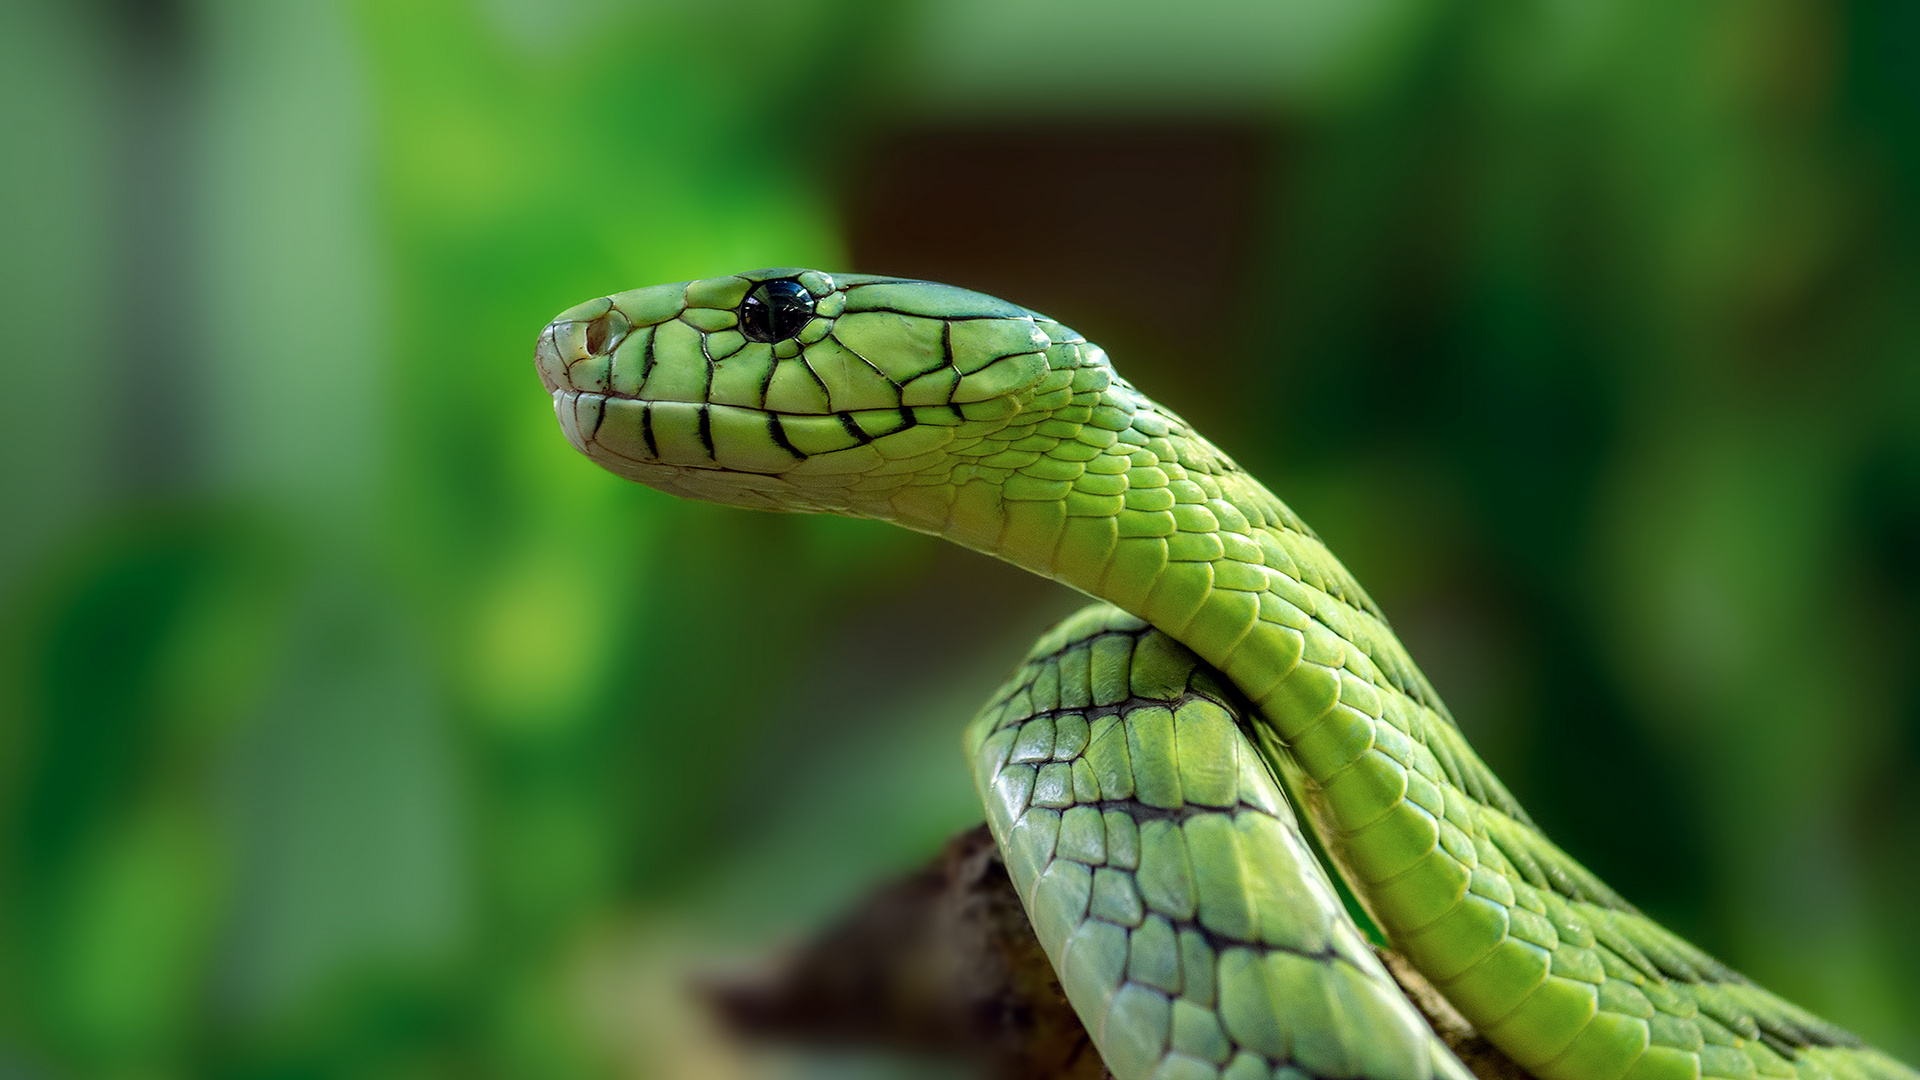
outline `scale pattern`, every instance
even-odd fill
[[[1402,995],[1346,912],[1303,837],[1273,774],[1239,727],[1231,693],[1185,648],[1110,606],[1099,604],[1057,628],[977,717],[967,736],[978,787],[1012,877],[1065,989],[1110,1069],[1121,1080],[1301,1080],[1305,1077],[1404,1080],[1469,1076]]]
[[[1167,581],[1183,573],[1194,583],[1184,590],[1156,588],[1130,605],[1143,617],[1192,647],[1253,703],[1252,729],[1266,755],[1298,790],[1355,893],[1401,952],[1480,1030],[1523,1066],[1550,1080],[1834,1077],[1846,1080],[1909,1080],[1916,1074],[1844,1031],[1768,993],[1642,915],[1542,835],[1468,745],[1373,604],[1321,542],[1274,497],[1171,414],[1139,398],[1117,445],[1132,447],[1129,473],[1169,492],[1174,504],[1208,509],[1220,544],[1202,559],[1178,559],[1180,529],[1166,537]],[[1116,379],[1115,395],[1140,397]]]
[[[783,269],[636,290],[590,301],[557,317],[541,335],[535,360],[568,441],[611,471],[674,494],[753,507],[869,516],[938,535],[1066,583],[1141,620],[1105,626],[1086,647],[1088,679],[1114,676],[1094,662],[1132,633],[1131,672],[1175,654],[1203,660],[1185,683],[1081,708],[1068,685],[1066,631],[976,724],[983,795],[1037,927],[1104,1054],[1136,1076],[1167,1069],[1271,1068],[1366,1068],[1417,1077],[1458,1068],[1443,1056],[1395,1058],[1363,1036],[1396,1031],[1402,1012],[1324,1011],[1271,991],[1254,1011],[1234,992],[1257,966],[1270,990],[1288,969],[1344,988],[1310,1000],[1369,1001],[1380,987],[1307,851],[1268,776],[1295,795],[1345,882],[1389,939],[1490,1040],[1544,1080],[1920,1080],[1920,1074],[1755,985],[1644,917],[1543,836],[1471,747],[1372,601],[1314,533],[1275,496],[1183,421],[1120,379],[1099,347],[1060,323],[995,298],[932,283]],[[738,313],[749,292],[773,280],[799,284],[812,307],[790,338],[752,341]],[[1166,941],[1161,919],[1182,962],[1177,993],[1131,965]],[[1187,980],[1185,930],[1212,951],[1206,977]],[[1210,1015],[1235,1049],[1222,1060],[1194,1011]],[[1289,922],[1266,915],[1282,899],[1302,905]],[[1316,933],[1331,952],[1288,950]]]

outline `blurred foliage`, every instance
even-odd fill
[[[923,538],[863,523],[763,516],[676,502],[597,473],[559,439],[528,363],[532,336],[551,313],[604,291],[765,265],[806,264],[946,276],[1043,308],[1103,340],[1144,388],[1189,414],[1311,519],[1384,604],[1489,760],[1559,840],[1643,906],[1777,990],[1920,1059],[1920,928],[1906,915],[1920,878],[1920,15],[1898,0],[1573,0],[1308,4],[826,0],[819,3],[25,1],[0,7],[0,296],[7,381],[0,414],[0,1072],[29,1076],[854,1075],[849,1062],[743,1056],[705,1033],[680,992],[688,971],[803,933],[879,876],[912,864],[977,816],[955,745],[961,721],[1069,596]],[[1178,168],[1189,132],[1228,132],[1235,172],[1211,262],[1164,266],[1207,203]],[[1048,192],[1089,215],[1038,243],[986,228],[942,240],[937,224]],[[971,186],[939,186],[901,146],[1018,153]],[[1120,148],[1091,160],[1041,146]]]

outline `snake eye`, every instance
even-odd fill
[[[739,327],[744,336],[753,341],[767,343],[782,341],[796,336],[815,314],[815,297],[796,280],[781,279],[762,283],[751,291],[738,309]]]

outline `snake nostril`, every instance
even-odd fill
[[[613,331],[610,322],[610,312],[590,321],[586,327],[585,343],[591,355],[599,355],[606,348]]]
[[[624,314],[616,308],[608,311],[589,321],[585,327],[584,342],[590,356],[606,355],[622,341],[632,327]]]

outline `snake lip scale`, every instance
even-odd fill
[[[1920,1080],[1920,1073],[1757,986],[1638,912],[1544,835],[1475,753],[1366,592],[1291,509],[1186,423],[1120,378],[1099,346],[1050,317],[974,291],[908,279],[778,268],[600,296],[560,314],[538,335],[535,364],[567,441],[606,470],[676,495],[765,510],[836,513],[880,519],[943,537],[1068,584],[1098,601],[1050,631],[968,726],[963,743],[988,820],[1041,943],[1105,1063],[1122,1080],[1463,1080],[1469,1075],[1386,973],[1332,884],[1335,873],[1389,943],[1489,1040],[1542,1080]]]

